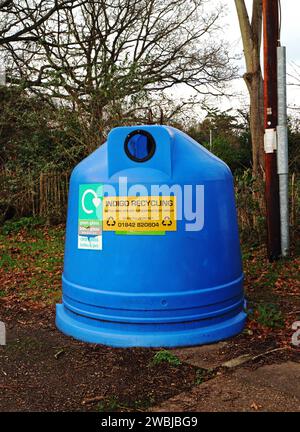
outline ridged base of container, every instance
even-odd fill
[[[241,332],[245,326],[246,314],[242,309],[228,316],[219,317],[215,320],[203,320],[170,325],[166,324],[164,329],[160,324],[159,329],[154,325],[142,324],[133,328],[131,324],[112,322],[107,322],[89,318],[74,313],[68,309],[62,304],[58,304],[56,308],[56,325],[63,333],[85,342],[102,344],[110,346],[121,347],[170,347],[187,346],[207,344],[229,338]]]

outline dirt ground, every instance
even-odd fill
[[[152,360],[159,349],[119,349],[79,342],[60,333],[55,326],[55,302],[60,298],[60,279],[62,264],[63,239],[62,227],[37,233],[18,233],[0,238],[0,320],[5,322],[7,330],[7,346],[0,346],[0,411],[145,411],[165,404],[182,394],[193,395],[196,391],[199,402],[211,386],[218,386],[215,380],[227,382],[233,370],[222,367],[223,363],[242,355],[247,355],[256,357],[234,370],[241,368],[249,373],[265,365],[280,364],[289,361],[300,363],[300,349],[291,344],[293,322],[300,320],[299,258],[295,256],[283,262],[267,263],[262,248],[244,248],[245,287],[249,308],[249,318],[244,332],[226,342],[222,349],[208,351],[203,358],[206,363],[185,361],[187,350],[179,356],[176,350],[168,350],[174,356],[178,356],[181,361],[178,365],[166,360],[155,365]]]
[[[0,347],[0,411],[85,411],[94,410],[102,411],[119,410],[124,411],[143,410],[172,396],[185,389],[191,388],[195,382],[195,367],[185,364],[175,367],[168,364],[151,365],[155,350],[148,349],[118,349],[99,345],[85,344],[65,336],[55,329],[53,311],[46,310],[38,313],[29,311],[17,316],[17,319],[6,319],[8,338],[7,347]]]
[[[81,343],[60,333],[55,327],[53,310],[48,307],[43,310],[16,310],[14,315],[12,310],[5,318],[7,329],[7,345],[0,347],[0,411],[144,411],[156,406],[181,393],[190,391],[199,384],[198,373],[206,370],[184,362],[177,366],[165,362],[154,366],[152,361],[157,349],[117,349],[104,346]],[[228,342],[225,349],[211,355],[209,361],[219,363],[246,353],[254,354],[267,352],[278,346],[274,337],[248,345],[246,335],[239,335]],[[300,354],[298,350],[289,347],[281,351],[277,351],[247,364],[248,369],[255,369],[265,364],[281,363],[288,360],[300,361]],[[217,375],[227,376],[231,372],[218,366],[212,376],[203,374],[203,384],[209,385],[209,379]]]

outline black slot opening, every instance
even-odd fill
[[[150,159],[154,155],[156,147],[155,141],[151,134],[143,130],[137,130],[130,133],[127,137],[125,141],[125,151],[128,157],[132,160],[136,162],[144,162]]]

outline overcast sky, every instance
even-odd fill
[[[210,4],[211,8],[220,3],[224,5],[224,16],[221,21],[224,27],[223,36],[223,40],[230,42],[231,55],[240,55],[240,61],[237,62],[239,69],[240,78],[232,82],[231,91],[235,96],[221,99],[211,98],[210,105],[225,110],[232,108],[235,109],[249,105],[248,91],[242,77],[245,71],[245,64],[243,54],[243,49],[238,20],[234,0],[210,0]],[[300,0],[281,0],[282,13],[281,32],[281,45],[286,47],[287,61],[287,73],[293,73],[291,66],[293,62],[300,66]],[[300,107],[300,87],[291,86],[287,86],[287,94],[288,106],[293,107]],[[170,92],[175,96],[185,97],[187,93],[186,88],[177,88],[174,93],[174,89]],[[251,18],[252,0],[246,0],[246,4],[248,8],[248,12]],[[300,110],[293,110],[289,112],[295,116],[300,117]],[[204,118],[207,113],[199,109],[198,113],[200,118]],[[292,78],[287,77],[288,82]],[[263,57],[262,59],[262,70],[263,68]],[[191,94],[195,93],[191,90]]]
[[[299,47],[300,39],[300,0],[281,0],[282,15],[281,30],[281,44],[287,47],[288,60],[298,61],[300,64],[300,45]],[[222,0],[222,3],[227,4],[228,13],[224,20],[225,23],[230,24],[227,28],[226,33],[229,40],[233,41],[237,41],[242,49],[241,40],[238,31],[239,29],[234,25],[238,25],[237,17],[234,0]],[[245,0],[251,15],[251,10],[252,0]],[[212,4],[218,1],[212,0]]]
[[[286,46],[287,54],[287,64],[288,72],[291,72],[291,63],[294,62],[300,64],[300,0],[281,0],[282,15],[281,30],[281,45]],[[228,13],[223,19],[225,28],[224,35],[224,39],[227,39],[230,43],[233,50],[238,54],[242,53],[243,48],[238,23],[234,0],[222,0],[222,2],[227,8]],[[288,105],[300,105],[300,89],[288,86]],[[242,79],[241,79],[234,82],[233,88],[244,97],[247,102],[247,91],[244,83]],[[240,64],[241,77],[245,71],[245,64],[242,57]],[[246,0],[247,6],[251,15],[252,0]],[[224,106],[229,107],[230,103],[229,101],[223,101]],[[239,102],[240,98],[237,98],[234,102],[234,106]],[[212,0],[212,3],[218,3],[218,0]]]

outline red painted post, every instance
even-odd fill
[[[265,191],[266,207],[267,229],[267,241],[268,257],[270,262],[279,258],[281,249],[280,242],[280,220],[279,197],[279,181],[277,171],[277,164],[276,151],[270,144],[275,136],[277,124],[278,124],[277,111],[277,50],[279,35],[279,23],[278,0],[263,0],[263,22],[264,44],[264,116],[265,130],[271,130],[265,133],[265,138],[267,134],[270,138],[269,142],[265,146]]]

